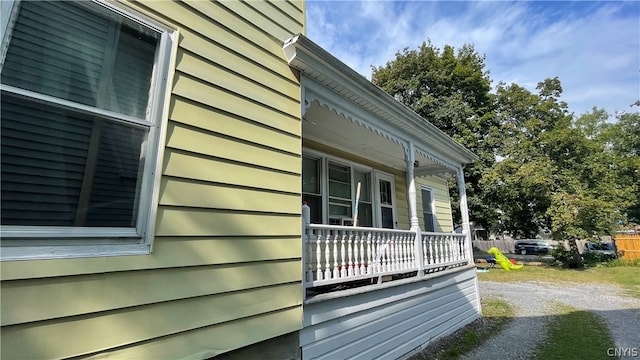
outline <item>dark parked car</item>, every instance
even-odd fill
[[[515,252],[523,255],[528,254],[546,254],[550,253],[553,248],[553,246],[543,241],[535,240],[519,240],[515,242]]]
[[[586,242],[585,247],[583,254],[588,253],[593,253],[605,258],[616,258],[616,253],[614,249],[613,244],[609,243]]]

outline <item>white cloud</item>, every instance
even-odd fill
[[[395,57],[395,53],[405,48],[415,49],[429,38],[436,47],[451,45],[458,48],[467,43],[474,44],[477,52],[486,55],[486,65],[495,84],[500,81],[517,83],[534,91],[536,84],[546,78],[558,76],[563,83],[563,99],[577,115],[587,111],[593,106],[603,107],[611,113],[617,110],[629,110],[628,106],[640,97],[640,4],[632,2],[514,2],[478,1],[474,2],[308,1],[308,36],[364,76],[371,77],[370,65],[381,66]]]

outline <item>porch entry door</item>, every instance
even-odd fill
[[[376,210],[376,215],[377,223],[383,228],[389,228],[393,229],[396,228],[396,219],[395,208],[396,204],[394,180],[392,175],[382,173],[378,172],[374,172],[375,184],[375,195],[378,200]]]

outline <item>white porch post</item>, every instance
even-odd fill
[[[457,169],[457,183],[459,191],[460,203],[460,207],[463,231],[466,236],[466,243],[468,258],[470,265],[474,265],[473,247],[472,245],[470,225],[465,184],[463,168],[461,167]],[[482,306],[480,300],[480,293],[477,275],[474,279],[476,294],[476,298],[478,299],[476,308],[477,314],[481,316],[482,312]]]
[[[460,208],[462,223],[462,230],[466,237],[466,245],[468,252],[469,260],[473,262],[473,251],[471,237],[470,223],[469,219],[467,201],[466,190],[465,186],[464,173],[462,167],[460,167],[456,171],[460,202]]]
[[[414,243],[414,249],[418,267],[418,276],[424,275],[424,258],[422,248],[422,240],[421,231],[417,214],[417,200],[414,169],[415,165],[415,149],[413,143],[409,142],[408,147],[405,147],[405,156],[407,164],[406,178],[408,191],[408,200],[411,230],[417,234]]]

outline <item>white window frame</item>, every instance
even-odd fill
[[[105,17],[120,15],[160,34],[154,66],[149,98],[151,103],[146,119],[142,121],[134,117],[96,108],[6,85],[0,84],[1,90],[36,102],[45,103],[61,109],[70,109],[77,113],[90,114],[133,126],[145,127],[149,132],[146,146],[144,168],[141,177],[141,185],[136,227],[68,227],[46,226],[0,226],[0,237],[2,237],[0,261],[18,260],[149,254],[152,250],[159,195],[159,185],[163,154],[163,141],[166,135],[171,83],[175,66],[178,33],[176,29],[133,8],[120,3],[92,0],[92,5],[101,6]],[[2,12],[2,57],[0,61],[0,72],[4,63],[4,49],[8,47],[12,25],[6,13],[11,10],[12,22],[20,1],[3,1]]]
[[[392,209],[392,213],[393,229],[397,229],[397,201],[396,196],[394,176],[390,174],[375,170],[373,175],[375,200],[375,206],[376,208],[374,213],[378,226],[381,227],[382,225],[382,207],[389,207],[388,205],[384,205],[380,203],[380,188],[379,184],[381,180],[385,181],[390,182],[391,188],[391,196],[392,204],[390,208]]]
[[[430,192],[431,196],[429,207],[431,210],[431,219],[433,231],[435,232],[437,231],[436,224],[435,198],[435,193],[433,188],[423,185],[420,186],[421,191],[420,195],[422,200],[422,217],[424,223],[425,213],[425,205],[424,198],[422,195],[422,191],[426,191]],[[427,231],[427,225],[425,222],[423,231]]]
[[[372,194],[371,193],[373,212],[373,228],[380,228],[382,225],[380,210],[379,189],[378,180],[383,179],[391,182],[392,200],[393,204],[392,209],[394,228],[397,228],[397,207],[394,176],[366,165],[315,150],[303,148],[303,156],[319,160],[321,164],[320,167],[320,185],[322,204],[322,224],[328,224],[329,220],[328,171],[328,166],[329,162],[342,166],[350,167],[352,195],[352,211],[355,207],[355,195],[357,186],[355,182],[355,171],[364,172],[369,172],[371,176],[371,180]],[[354,221],[350,217],[348,220]]]

